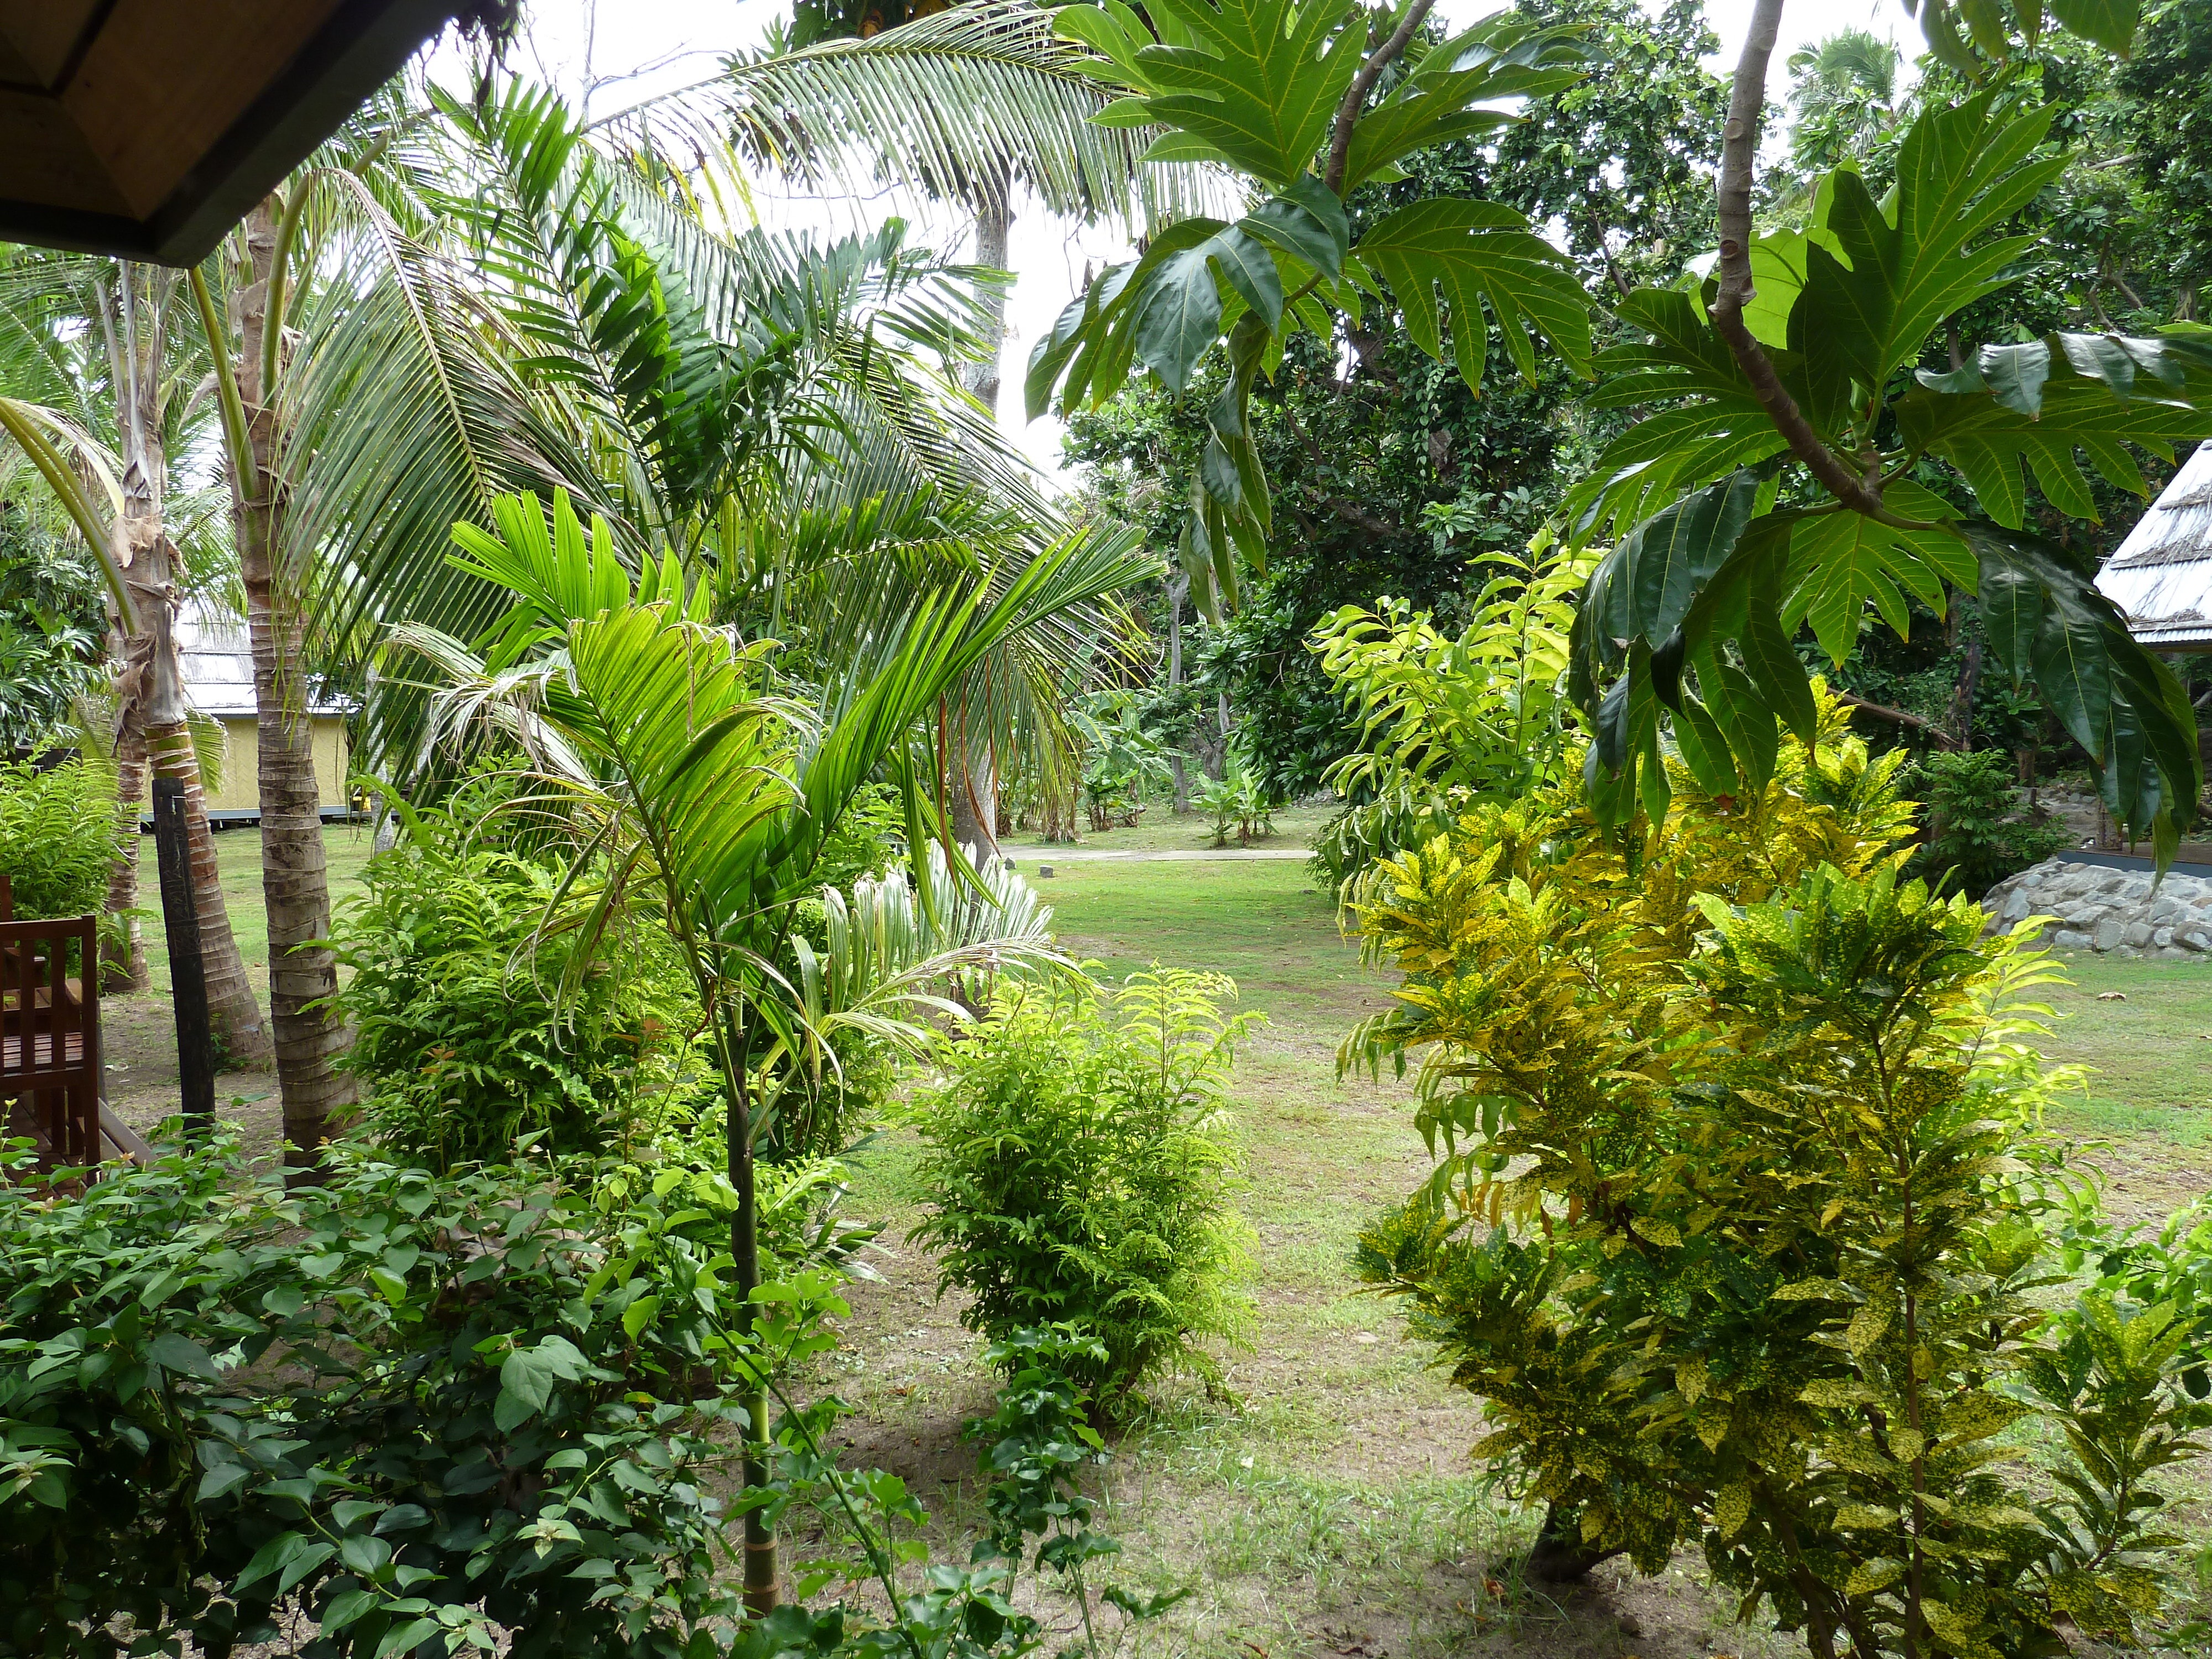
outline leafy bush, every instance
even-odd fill
[[[337,958],[354,971],[336,1001],[358,1035],[344,1064],[365,1085],[364,1115],[372,1131],[393,1152],[438,1170],[470,1162],[505,1162],[521,1135],[537,1132],[555,1152],[599,1150],[666,1120],[703,1091],[702,1068],[693,1064],[692,1038],[700,1024],[693,990],[658,930],[641,928],[585,946],[578,930],[542,927],[560,889],[560,874],[526,855],[470,844],[453,819],[427,813],[411,819],[414,834],[368,864],[363,896],[342,908],[332,926]]]
[[[927,1560],[921,1534],[930,1519],[903,1480],[880,1469],[847,1470],[829,1450],[844,1407],[834,1395],[797,1406],[782,1389],[769,1477],[739,1500],[781,1523],[794,1508],[811,1511],[822,1539],[819,1553],[797,1568],[798,1595],[810,1601],[832,1583],[866,1586],[876,1594],[859,1603],[843,1598],[820,1610],[787,1604],[739,1634],[735,1659],[826,1659],[836,1653],[863,1659],[921,1655],[945,1659],[1018,1659],[1041,1648],[1048,1626],[1038,1610],[1012,1600],[1024,1571],[1051,1571],[1076,1601],[1085,1642],[1060,1650],[1062,1659],[1103,1659],[1085,1567],[1121,1553],[1120,1540],[1094,1530],[1095,1504],[1083,1488],[1083,1473],[1109,1457],[1086,1412],[1090,1395],[1076,1375],[1104,1361],[1097,1340],[1070,1327],[1020,1330],[987,1352],[987,1361],[1008,1373],[993,1414],[964,1424],[963,1437],[980,1443],[988,1529],[964,1565],[933,1562],[924,1569],[918,1594],[902,1584],[901,1565]],[[764,1298],[759,1311],[762,1349],[787,1363],[834,1346],[823,1323],[848,1316],[850,1309],[823,1280],[799,1280]],[[1188,1592],[1139,1597],[1110,1584],[1099,1595],[1132,1622],[1159,1615]]]
[[[19,501],[0,501],[0,685],[8,689],[0,701],[0,756],[41,748],[67,722],[72,701],[100,684],[106,629],[101,578],[88,562],[38,523]]]
[[[1936,751],[1922,758],[1905,787],[1925,795],[1929,834],[1911,869],[1930,882],[1978,896],[2003,879],[2052,855],[2069,845],[2070,836],[2063,825],[2038,825],[2028,821],[2009,755],[1986,750],[1964,753]]]
[[[2212,1395],[2212,1205],[2203,1199],[2169,1216],[2154,1238],[2145,1238],[2142,1226],[2114,1227],[2094,1203],[2094,1188],[2083,1188],[2062,1237],[2061,1267],[2070,1276],[2087,1273],[2096,1291],[2127,1312],[2160,1307],[2170,1308],[2186,1332],[2179,1355],[2184,1386],[2194,1398]]]
[[[9,1298],[0,1364],[0,1653],[110,1653],[107,1620],[126,1612],[148,1641],[185,1632],[210,1656],[270,1636],[273,1606],[297,1596],[340,1655],[397,1654],[434,1638],[489,1649],[492,1623],[507,1627],[517,1655],[665,1655],[733,1609],[713,1559],[724,1516],[706,1486],[738,1356],[717,1241],[695,1239],[689,1213],[648,1186],[613,1212],[593,1204],[590,1181],[506,1168],[449,1178],[368,1160],[338,1146],[329,1186],[285,1191],[277,1175],[240,1182],[221,1146],[112,1174],[78,1194],[0,1182],[0,1265]]]
[[[1198,811],[1210,819],[1213,846],[1226,846],[1232,833],[1241,847],[1273,835],[1272,815],[1280,803],[1234,750],[1226,757],[1221,779],[1202,779],[1193,791],[1192,802]]]
[[[319,1652],[353,1658],[498,1647],[520,1656],[884,1655],[893,1650],[1015,1656],[1036,1646],[1041,1621],[1007,1601],[1028,1553],[1068,1583],[1091,1624],[1083,1566],[1120,1548],[1094,1531],[1080,1474],[1105,1456],[1063,1361],[1097,1357],[1096,1340],[1066,1331],[1021,1332],[992,1357],[1012,1373],[993,1417],[978,1421],[992,1528],[973,1565],[929,1568],[923,1594],[901,1594],[896,1575],[915,1546],[893,1533],[927,1519],[893,1475],[839,1469],[822,1440],[840,1408],[834,1398],[786,1407],[771,1479],[726,1508],[713,1494],[732,1447],[733,1393],[836,1345],[824,1322],[849,1314],[829,1275],[802,1272],[760,1291],[739,1328],[721,1225],[693,1205],[696,1178],[669,1170],[642,1184],[593,1164],[436,1176],[336,1149],[331,1184],[286,1192],[277,1175],[243,1181],[220,1143],[67,1192],[36,1178],[0,1188],[0,1261],[9,1297],[0,1351],[0,1656],[112,1654],[109,1620],[127,1613],[143,1652],[185,1636],[212,1659],[275,1636],[278,1609],[291,1601],[321,1626]],[[879,1579],[895,1611],[888,1626],[864,1607],[792,1607],[738,1630],[726,1531],[740,1510],[811,1504],[848,1557],[799,1567],[805,1595],[837,1577]],[[1165,1607],[1108,1587],[1103,1597],[1137,1618]]]
[[[1446,828],[1453,813],[1476,801],[1508,802],[1565,778],[1576,730],[1565,684],[1575,595],[1594,562],[1574,555],[1545,560],[1494,552],[1478,562],[1493,568],[1475,600],[1475,617],[1455,639],[1437,629],[1429,614],[1384,596],[1373,611],[1347,605],[1316,629],[1310,645],[1348,714],[1360,722],[1361,743],[1331,765],[1322,779],[1346,804],[1317,840],[1311,863],[1317,879],[1337,890],[1379,857],[1418,846]]]
[[[1069,711],[1070,723],[1083,755],[1082,784],[1092,830],[1103,833],[1118,822],[1133,828],[1148,795],[1166,786],[1172,774],[1166,747],[1144,724],[1145,706],[1138,692],[1121,690],[1091,693]]]
[[[1716,1579],[1824,1653],[2058,1654],[2060,1625],[2119,1642],[2158,1605],[2155,1471],[2195,1454],[2189,1435],[2212,1418],[2174,1384],[2187,1327],[2167,1305],[2130,1309],[2092,1291],[2059,1322],[2039,1304],[2052,1283],[2063,1155],[2037,1128],[2045,1086],[2021,1073],[2017,997],[2053,975],[2023,931],[1984,944],[1979,908],[1898,880],[1905,823],[1888,763],[1870,763],[1827,708],[1815,750],[1788,742],[1761,796],[1705,797],[1681,771],[1664,823],[1599,836],[1578,799],[1471,812],[1452,836],[1378,867],[1360,894],[1368,943],[1407,972],[1398,1009],[1362,1027],[1344,1061],[1425,1055],[1419,1123],[1442,1156],[1431,1181],[1361,1238],[1360,1276],[1401,1304],[1493,1425],[1479,1453],[1553,1510],[1543,1550],[1555,1571],[1626,1551],[1647,1572],[1697,1540]],[[1996,1437],[2037,1419],[2043,1469],[2006,1474]]]
[[[1222,1099],[1236,1042],[1255,1019],[1219,1012],[1235,986],[1221,976],[1158,968],[1133,975],[1118,991],[1058,983],[1002,990],[975,1032],[939,1046],[945,1081],[924,1104],[919,1188],[933,1212],[911,1236],[939,1253],[942,1289],[956,1285],[974,1297],[962,1322],[1000,1342],[1026,1326],[1071,1324],[1097,1338],[1106,1355],[1077,1373],[1109,1398],[1169,1369],[1218,1377],[1218,1364],[1200,1344],[1238,1331],[1243,1307],[1227,1283],[1242,1259],[1242,1224],[1231,1206],[1232,1154]]]
[[[0,874],[9,878],[15,913],[21,918],[70,917],[102,910],[110,867],[116,857],[119,824],[112,770],[79,757],[43,771],[27,763],[0,761]]]

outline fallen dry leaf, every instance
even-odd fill
[[[2128,1000],[2125,993],[2116,991],[2109,991],[2097,994],[2095,1000],[2099,1001],[2124,1001]]]

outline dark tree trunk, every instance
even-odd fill
[[[1620,1549],[1596,1551],[1583,1540],[1579,1528],[1554,1506],[1548,1506],[1539,1536],[1523,1565],[1529,1576],[1543,1583],[1563,1583],[1580,1581],[1595,1566],[1626,1552]]]

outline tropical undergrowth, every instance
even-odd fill
[[[295,1610],[318,1627],[315,1651],[362,1659],[416,1651],[590,1656],[1017,1656],[1037,1646],[1043,1627],[1012,1600],[1024,1573],[1043,1574],[1078,1600],[1087,1631],[1107,1604],[1141,1619],[1170,1603],[1096,1582],[1119,1543],[1097,1532],[1085,1480],[1106,1457],[1073,1374],[1098,1363],[1097,1339],[1066,1330],[1017,1331],[994,1355],[1008,1376],[994,1415],[975,1423],[991,1527],[968,1563],[930,1563],[915,1540],[928,1517],[897,1476],[838,1467],[827,1438],[843,1407],[833,1396],[799,1401],[787,1384],[848,1313],[834,1267],[806,1251],[747,1298],[737,1292],[726,1227],[675,1171],[639,1182],[586,1160],[558,1159],[443,1174],[390,1163],[340,1142],[325,1185],[285,1188],[280,1171],[240,1181],[234,1146],[217,1141],[83,1185],[76,1170],[0,1182],[0,1655],[100,1655],[191,1644],[212,1659],[274,1638]],[[738,1517],[804,1513],[827,1543],[793,1573],[802,1603],[750,1619],[732,1588]],[[765,1390],[779,1414],[764,1479],[728,1497],[750,1394]]]

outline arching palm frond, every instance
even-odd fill
[[[292,479],[285,579],[308,598],[310,665],[340,687],[367,694],[376,645],[394,622],[414,619],[465,637],[491,623],[505,598],[453,570],[447,562],[454,522],[489,523],[494,501],[517,490],[567,487],[600,511],[615,510],[574,422],[532,386],[516,366],[527,350],[483,297],[475,274],[405,234],[359,178],[341,169],[306,174],[295,186],[322,194],[327,228],[294,314],[298,344],[278,386],[287,474]],[[360,754],[379,767],[416,742],[420,699],[369,695]]]
[[[1012,177],[1026,182],[1052,213],[1109,220],[1139,232],[1223,200],[1228,187],[1206,169],[1185,165],[1138,165],[1156,129],[1097,126],[1089,118],[1120,94],[1106,61],[1080,44],[1054,36],[1050,12],[1025,0],[978,0],[865,39],[828,41],[790,53],[730,62],[724,76],[643,104],[605,123],[623,141],[678,166],[704,166],[744,188],[740,155],[757,158],[812,187],[872,188],[887,179],[943,198],[969,199]]]
[[[1787,66],[1795,83],[1790,96],[1802,115],[1813,115],[1849,104],[1869,101],[1888,107],[1895,101],[1900,53],[1893,43],[1865,29],[1845,28],[1790,55]]]

